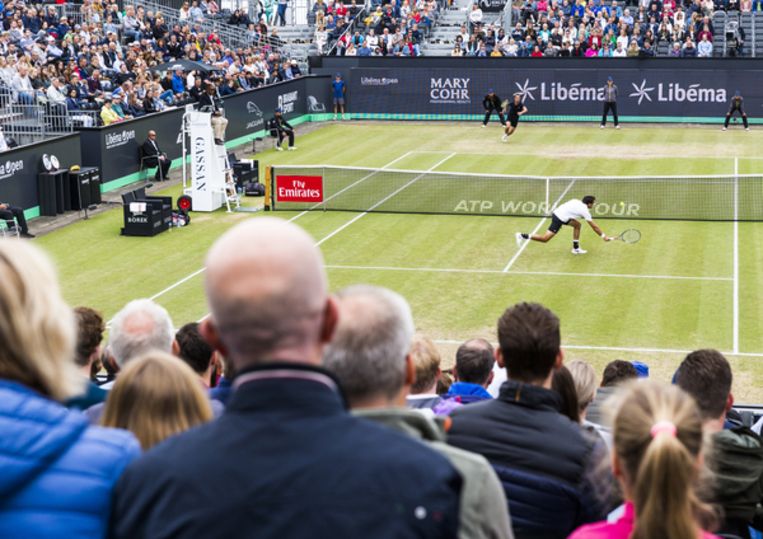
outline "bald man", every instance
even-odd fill
[[[154,130],[150,130],[147,135],[147,139],[142,146],[143,164],[148,167],[156,167],[155,180],[160,181],[167,179],[171,163],[166,154],[159,149],[156,132]]]
[[[262,217],[241,223],[219,238],[206,257],[206,294],[212,313],[199,328],[209,343],[232,362],[237,374],[233,383],[234,393],[220,419],[165,441],[127,470],[116,489],[111,537],[136,539],[155,537],[200,538],[256,537],[282,539],[360,537],[366,539],[398,537],[456,537],[462,478],[445,458],[415,440],[348,415],[338,382],[321,367],[323,347],[332,337],[337,321],[337,307],[329,295],[322,257],[311,237],[297,226],[278,219]]]

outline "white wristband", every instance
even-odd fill
[[[606,238],[606,234],[603,232],[602,231],[601,236],[602,238]]]

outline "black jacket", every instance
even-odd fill
[[[283,114],[280,116],[274,115],[270,122],[272,130],[273,128],[280,132],[284,131],[293,130],[293,128],[288,122]]]
[[[580,524],[603,519],[608,512],[593,495],[594,487],[591,476],[598,462],[593,462],[594,442],[584,437],[580,427],[559,412],[559,395],[550,390],[509,380],[502,385],[498,399],[484,401],[457,408],[452,414],[453,423],[448,435],[448,443],[485,456],[495,469],[504,487],[511,512],[516,538],[564,539]]]
[[[115,490],[110,537],[131,539],[255,537],[259,539],[348,538],[380,539],[457,537],[461,478],[445,458],[413,439],[349,415],[333,378],[318,368],[282,363],[268,365],[240,373],[233,384],[239,384],[223,415],[215,421],[172,438],[150,450],[124,473]]]
[[[492,110],[501,111],[501,99],[495,94],[487,94],[483,100],[483,106],[485,110]]]
[[[210,96],[206,91],[201,96],[198,102],[200,110],[208,112],[219,113],[221,107],[219,98],[215,95]]]
[[[158,156],[163,154],[158,148],[158,143],[156,149],[149,139],[145,139],[147,140],[141,146],[142,153],[145,158],[154,157]],[[155,162],[155,160],[151,159],[146,160],[150,162]]]

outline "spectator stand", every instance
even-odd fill
[[[480,9],[482,22],[475,33],[471,30],[475,24],[469,24],[466,35],[460,42],[460,51],[454,50],[464,18],[451,8],[445,11],[441,23],[421,49],[428,55],[443,56],[562,56],[615,57],[616,41],[625,25],[628,46],[635,42],[634,49],[619,56],[657,57],[726,57],[733,56],[756,57],[763,49],[763,37],[758,37],[757,26],[763,23],[763,7],[750,1],[720,0],[689,1],[685,0],[598,1],[576,0],[518,0],[506,4],[498,20],[492,23],[489,14]],[[708,41],[712,44],[700,46],[706,23],[709,28]],[[463,0],[468,13],[466,19],[471,23],[472,0]],[[581,52],[576,55],[573,49],[576,41],[581,41]],[[623,15],[627,9],[634,22],[629,24]],[[482,0],[476,4],[484,8],[489,0]],[[563,43],[566,39],[569,43],[565,52]],[[480,52],[482,42],[487,50]]]
[[[462,26],[468,22],[468,14],[473,2],[470,0],[453,0],[453,2],[445,9],[442,12],[428,39],[422,47],[422,54],[429,56],[449,56],[453,49]]]

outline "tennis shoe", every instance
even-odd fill
[[[280,146],[276,146],[276,150],[280,152],[284,151],[282,147]]]
[[[508,135],[504,134],[501,138],[502,142],[507,142],[509,138]]]
[[[570,251],[575,255],[579,255],[586,254],[587,252],[587,251],[580,248],[574,248]]]
[[[483,125],[480,127],[485,128],[488,126],[486,124],[481,124]]]
[[[619,124],[616,126],[615,127],[616,129],[620,129],[621,128]]]
[[[521,233],[516,233],[515,235],[516,243],[518,247],[521,247],[526,240],[523,238]]]
[[[291,146],[287,149],[290,151],[294,151],[297,150],[297,147],[295,146]]]
[[[605,127],[605,125],[600,125],[600,129],[604,129]]]
[[[723,126],[722,131],[727,131],[727,129],[728,128],[724,127]]]
[[[748,127],[745,128],[746,131],[750,131],[750,128]]]

